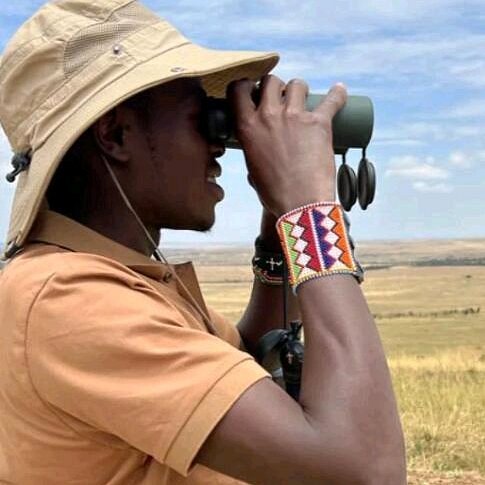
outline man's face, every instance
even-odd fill
[[[200,131],[200,125],[203,114],[206,95],[198,79],[180,79],[152,89],[149,124],[145,125],[134,115],[126,131],[125,143],[128,143],[132,156],[125,178],[125,186],[128,190],[129,196],[135,208],[146,224],[154,228],[188,229],[202,231],[207,231],[213,226],[215,219],[215,205],[223,199],[224,195],[222,188],[215,183],[215,178],[221,175],[221,168],[215,158],[224,155],[224,148],[220,145],[210,144]]]

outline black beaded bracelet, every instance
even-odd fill
[[[267,251],[259,236],[255,242],[255,254],[252,260],[252,264],[253,272],[260,282],[266,285],[278,286],[283,285],[284,277],[284,269],[285,261],[283,253]]]

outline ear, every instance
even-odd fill
[[[131,153],[124,140],[126,121],[126,112],[121,106],[117,106],[97,120],[92,127],[94,137],[99,148],[103,153],[112,159],[123,163],[129,161],[131,157]]]

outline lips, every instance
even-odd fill
[[[222,171],[221,167],[218,163],[214,161],[209,167],[207,175],[206,180],[210,187],[211,192],[213,193],[218,201],[221,201],[224,197],[224,191],[221,186],[217,184],[217,178],[221,176]]]
[[[216,179],[221,176],[222,172],[222,168],[221,167],[218,163],[214,161],[209,168],[207,178],[206,180],[211,183],[217,183]]]

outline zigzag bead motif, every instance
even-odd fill
[[[290,280],[295,289],[302,282],[312,278],[331,275],[337,273],[344,273],[357,274],[357,265],[353,256],[343,217],[342,209],[338,204],[323,202],[309,205],[292,211],[284,215],[278,220],[277,227],[288,264]]]

